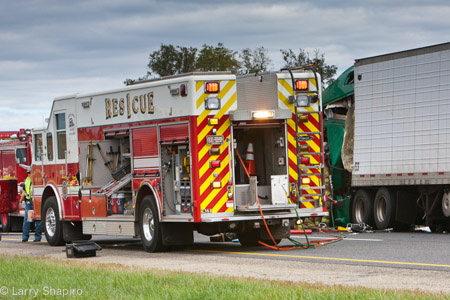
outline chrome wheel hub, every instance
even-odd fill
[[[150,208],[146,208],[144,211],[143,218],[143,230],[144,236],[147,241],[152,241],[154,236],[155,228],[154,217],[152,212]]]
[[[47,210],[45,218],[45,225],[47,234],[51,237],[52,237],[55,235],[56,231],[56,218],[55,211],[51,207]]]

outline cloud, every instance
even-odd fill
[[[5,120],[3,128],[36,127],[35,122],[41,123],[42,115],[49,116],[53,97],[79,92],[96,91],[120,87],[125,78],[136,78],[146,74],[149,53],[158,49],[162,43],[200,48],[203,44],[214,45],[222,41],[229,49],[238,50],[263,46],[267,49],[275,69],[283,66],[280,49],[304,49],[312,53],[317,48],[324,53],[327,63],[337,65],[339,74],[353,63],[354,59],[430,45],[448,41],[450,24],[450,7],[447,0],[406,1],[343,1],[325,0],[321,1],[269,0],[258,1],[244,0],[219,1],[209,0],[186,1],[182,0],[151,1],[145,0],[89,0],[69,1],[51,0],[29,1],[3,1],[0,17],[0,119]],[[23,114],[24,109],[17,109],[18,103],[27,110],[28,117],[16,119],[11,116]]]

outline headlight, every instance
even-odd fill
[[[310,99],[308,95],[304,94],[300,94],[295,97],[295,106],[300,107],[306,107],[310,105]]]
[[[221,98],[215,97],[207,97],[205,100],[205,109],[210,110],[217,110],[221,108],[220,99]]]

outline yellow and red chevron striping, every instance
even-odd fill
[[[295,123],[295,107],[287,100],[292,93],[292,87],[289,80],[279,79],[279,96],[280,106],[284,106],[288,108],[292,111],[292,119],[288,120],[288,135],[289,177],[290,182],[294,182],[298,180],[298,173],[297,164],[301,164],[300,158],[301,157],[309,157],[310,161],[304,166],[312,166],[322,164],[322,151],[320,134],[322,131],[320,127],[322,117],[318,111],[318,104],[313,104],[309,107],[302,108],[298,108],[298,112],[300,116],[307,116],[307,121],[303,122]],[[304,201],[309,200],[313,201],[321,197],[319,196],[307,196],[310,195],[320,195],[321,190],[312,188],[321,186],[322,179],[320,175],[314,174],[321,174],[320,168],[308,168],[306,172],[300,177],[308,177],[311,183],[307,185],[302,185],[301,194],[303,201],[301,205],[302,208],[315,208],[314,202]],[[297,131],[302,136],[309,136],[312,140],[304,141],[299,141],[299,145],[308,145],[308,151],[300,154],[299,159],[297,156],[297,148],[296,137]],[[311,85],[317,86],[315,80],[309,79]],[[291,200],[295,200],[294,196]]]
[[[220,81],[221,89],[219,94],[214,95],[221,99],[221,108],[217,111],[205,110],[203,104],[208,94],[203,93],[202,88],[206,81],[198,81],[196,85],[196,91],[198,95],[196,106],[198,113],[195,131],[197,137],[195,147],[197,151],[196,159],[194,156],[194,163],[198,171],[198,183],[196,187],[197,196],[200,213],[210,213],[233,212],[233,207],[227,207],[228,196],[227,187],[231,184],[230,163],[229,142],[231,138],[231,124],[227,113],[231,109],[235,109],[236,103],[236,99],[235,80],[228,81]],[[216,129],[216,136],[223,136],[224,142],[220,145],[208,145],[206,141],[208,135],[212,135],[212,129]],[[212,157],[208,151],[212,148],[219,148],[219,154]],[[220,160],[220,167],[211,169],[210,162]],[[208,124],[209,118],[215,118],[219,120],[218,124],[214,126]],[[212,189],[211,184],[213,182],[221,182],[221,187]]]
[[[226,207],[228,182],[230,178],[229,169],[229,158],[228,141],[219,147],[215,146],[221,150],[219,156],[209,156],[209,148],[214,147],[206,144],[206,135],[203,139],[199,140],[198,149],[201,149],[200,152],[205,154],[203,156],[199,155],[199,179],[200,187],[199,196],[201,211],[213,213],[224,211],[232,211],[232,208],[228,209]],[[229,116],[225,116],[220,119],[219,124],[220,128],[223,129],[221,133],[224,137],[225,141],[231,136]],[[221,189],[211,189],[211,181],[221,181]],[[220,160],[220,168],[211,168],[209,162],[213,160]]]

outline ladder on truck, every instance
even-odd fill
[[[95,193],[100,194],[106,195],[108,197],[109,197],[125,186],[129,183],[130,183],[132,178],[132,174],[130,173],[131,174],[126,174],[125,176],[118,180],[113,180],[109,182]]]
[[[314,73],[317,87],[315,91],[298,91],[297,94],[305,94],[308,98],[309,104],[317,102],[317,110],[307,110],[306,108],[298,107],[294,104],[295,109],[296,143],[297,169],[298,178],[297,179],[297,203],[304,204],[308,202],[313,204],[313,208],[322,208],[325,204],[325,185],[324,162],[323,139],[323,125],[322,110],[319,99],[319,84],[315,69],[309,66],[304,66],[297,69],[310,70]],[[315,135],[319,137],[319,143],[316,150],[309,146],[308,142],[315,139]],[[312,120],[318,120],[318,125],[315,131],[311,131],[311,127],[306,124]],[[291,75],[292,79],[294,98],[295,98],[294,78],[291,71],[288,69]],[[309,178],[310,183],[308,184],[302,182],[302,178]],[[303,162],[303,158],[309,158],[309,162]],[[303,205],[301,207],[309,207],[312,205]],[[318,178],[315,182],[311,178]],[[311,158],[314,158],[314,164]]]

